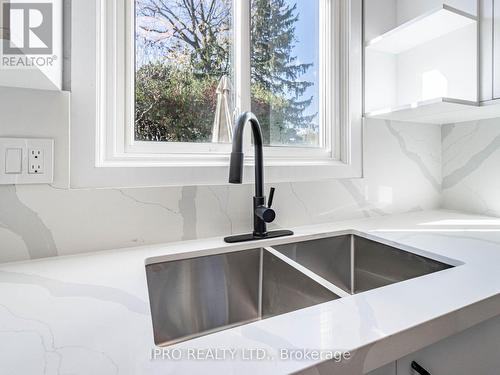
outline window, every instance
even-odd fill
[[[252,0],[251,5],[251,57],[250,61],[251,73],[251,108],[260,120],[266,146],[276,146],[321,147],[319,118],[320,78],[320,64],[330,64],[330,60],[320,61],[320,0]]]
[[[239,113],[250,110],[256,113],[263,127],[267,181],[284,181],[305,179],[361,176],[362,92],[361,0],[98,0],[77,5],[72,12],[82,14],[74,20],[73,47],[72,86],[72,152],[78,153],[72,160],[72,176],[79,175],[77,185],[93,185],[99,178],[112,181],[104,185],[127,185],[131,186],[225,182],[229,157],[232,124]],[[245,164],[252,165],[251,138],[249,131],[246,140]],[[96,156],[94,163],[78,156],[92,148]],[[97,15],[96,35],[88,31],[94,20],[92,15]],[[88,127],[89,115],[95,112],[96,127]],[[85,98],[95,91],[93,100]]]
[[[320,64],[329,62],[319,60],[320,0],[250,0],[250,66],[232,65],[231,58],[233,45],[244,44],[244,39],[234,39],[232,29],[249,20],[233,16],[232,0],[135,0],[136,35],[135,42],[135,141],[197,142],[229,143],[230,126],[235,112],[232,80],[234,69],[250,69],[251,85],[240,89],[250,90],[252,110],[260,120],[266,146],[279,146],[320,147],[319,103],[320,91]]]
[[[214,125],[221,129],[226,116],[232,116],[234,111],[233,102],[231,50],[232,46],[232,0],[135,0],[135,141],[191,142],[230,142],[227,131],[214,134]]]

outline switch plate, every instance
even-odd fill
[[[0,167],[0,184],[49,184],[53,182],[54,162],[54,141],[50,139],[20,138],[0,138],[0,165],[5,167]],[[10,151],[13,150],[21,150],[21,169],[20,173],[11,172],[15,167],[15,162],[18,151]],[[10,173],[7,173],[7,168],[9,168]],[[30,155],[32,150],[34,155]]]
[[[22,148],[7,148],[5,152],[5,174],[22,174]]]

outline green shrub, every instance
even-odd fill
[[[135,139],[139,141],[201,142],[211,142],[211,132],[213,124],[216,106],[216,89],[219,81],[215,78],[208,76],[197,76],[191,71],[160,63],[155,63],[142,66],[136,74],[136,114]]]

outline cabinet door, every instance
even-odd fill
[[[480,59],[480,84],[479,101],[485,101],[492,100],[493,98],[494,77],[493,66],[493,2],[496,0],[480,0],[479,4],[480,10]]]
[[[421,350],[405,357],[397,361],[397,375],[418,375],[409,367],[414,360],[433,375],[498,375],[500,372],[500,316],[490,320]]]
[[[368,375],[396,375],[396,362],[393,362],[383,367],[368,373]]]
[[[493,95],[495,99],[500,98],[500,0],[493,0],[493,57],[493,80],[494,84],[493,91]]]
[[[324,368],[320,369],[316,367],[310,368],[297,373],[297,375],[329,375],[338,372],[334,370],[336,369],[334,364],[333,367]],[[396,375],[396,361],[389,364],[378,369],[365,374],[366,375]],[[360,373],[356,372],[355,375],[363,375]]]

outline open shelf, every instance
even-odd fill
[[[477,21],[477,17],[444,4],[439,7],[399,26],[377,37],[366,43],[365,47],[371,49],[382,52],[398,54],[462,28]]]
[[[435,124],[444,124],[465,122],[491,118],[500,117],[500,100],[481,103],[451,98],[438,98],[427,100],[393,108],[375,111],[365,114],[365,118],[372,118],[408,122]]]
[[[375,118],[388,120],[436,124],[452,123],[461,120],[459,113],[465,110],[479,106],[477,102],[473,102],[449,98],[434,98],[436,99],[427,100],[401,106],[374,111],[366,114],[366,118]]]

